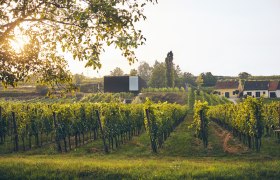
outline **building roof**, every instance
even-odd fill
[[[271,82],[267,81],[245,81],[244,87],[244,91],[253,90],[268,90],[269,88],[269,83]]]
[[[271,91],[276,91],[277,90],[279,85],[279,81],[270,81],[268,90]]]
[[[239,83],[238,81],[218,81],[216,84],[215,88],[218,89],[238,89]]]

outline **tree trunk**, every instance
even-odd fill
[[[75,135],[75,146],[77,149],[78,145],[78,132],[76,132]]]
[[[153,136],[152,138],[152,132],[151,127],[152,129],[150,119],[150,114],[148,109],[145,110],[148,123],[148,125],[150,133],[149,132],[150,136],[151,146],[153,152],[156,153],[157,153],[157,145],[155,140]]]
[[[17,127],[15,113],[16,112],[12,112],[13,123],[14,127],[14,138],[15,144],[14,151],[18,151],[19,150],[18,141],[18,136]]]
[[[58,125],[56,121],[56,114],[57,113],[53,112],[53,117],[55,128],[56,137],[55,138],[57,146],[57,150],[58,152],[62,152],[61,144],[60,143],[60,136],[58,130]]]
[[[4,133],[3,129],[4,131],[4,126],[3,128],[4,124],[2,120],[2,108],[0,105],[0,130],[1,144],[5,143],[4,142],[3,139]]]
[[[64,143],[64,149],[66,153],[67,151],[67,144],[66,137],[65,135],[63,139]]]
[[[106,141],[104,133],[101,122],[100,115],[98,110],[96,110],[96,113],[97,117],[100,130],[102,138],[104,148],[104,152],[107,153],[109,152],[108,147],[106,143]]]
[[[23,136],[20,138],[22,139],[23,149],[25,152],[25,137]]]
[[[69,150],[71,150],[71,138],[70,134],[68,134],[68,138]]]

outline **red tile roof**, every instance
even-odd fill
[[[218,89],[238,89],[239,83],[238,81],[218,81],[216,84],[215,88]]]
[[[278,87],[279,83],[279,81],[271,81],[269,82],[269,86],[268,90],[271,91],[276,91]]]

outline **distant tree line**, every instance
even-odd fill
[[[202,73],[197,77],[192,74],[193,73],[187,72],[182,72],[180,66],[174,64],[173,59],[174,59],[172,50],[167,55],[164,62],[160,62],[156,60],[153,66],[144,61],[140,62],[138,69],[132,69],[128,75],[134,76],[138,75],[147,82],[148,87],[155,88],[167,88],[165,87],[172,88],[176,87],[180,88],[183,87],[185,88],[187,84],[193,86],[202,86],[207,87],[216,85],[217,77],[213,76],[211,72]],[[109,74],[112,76],[118,76],[125,75],[121,68],[117,67]]]

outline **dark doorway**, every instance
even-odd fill
[[[274,92],[270,92],[270,98],[276,98],[276,93]]]
[[[229,92],[225,92],[225,97],[227,98],[231,97],[230,96]]]

